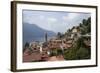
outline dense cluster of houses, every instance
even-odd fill
[[[46,37],[46,41],[44,42],[35,42],[35,41],[30,43],[28,47],[24,47],[25,49],[23,53],[23,62],[29,62],[42,61],[46,61],[50,60],[50,55],[53,50],[58,49],[62,51],[63,52],[65,50],[70,49],[73,45],[74,41],[78,40],[77,39],[77,38],[82,37],[88,38],[84,40],[84,42],[87,46],[91,47],[91,45],[90,41],[91,43],[90,38],[91,36],[88,34],[84,35],[80,35],[80,32],[76,29],[78,28],[74,28],[72,31],[71,35],[69,36],[65,36],[65,37],[60,39],[58,38],[53,38],[47,41],[47,35],[46,35],[45,39]],[[63,57],[64,56],[61,56],[61,60]]]

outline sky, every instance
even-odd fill
[[[64,12],[60,11],[43,11],[29,10],[23,10],[22,14],[24,15],[22,17],[23,23],[27,23],[31,24],[35,25],[34,24],[44,29],[52,31],[56,33],[59,32],[63,33],[74,26],[78,26],[79,24],[80,23],[81,23],[83,19],[86,19],[92,15],[89,13],[82,13],[76,12],[78,13],[74,12],[66,12],[62,11]]]

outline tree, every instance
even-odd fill
[[[64,52],[64,58],[67,60],[75,60],[86,59],[90,59],[91,55],[91,51],[90,48],[85,47],[83,40],[85,40],[83,38],[79,38],[76,42],[75,41],[73,47],[67,50],[67,52]]]
[[[87,21],[87,25],[88,23],[87,28],[87,33],[90,33],[91,31],[91,17],[89,17]]]
[[[27,41],[25,44],[25,47],[29,47],[29,43]]]
[[[77,52],[77,59],[89,59],[90,58],[90,54],[88,50],[88,48],[86,48],[80,47],[80,48]]]
[[[45,35],[45,42],[49,41],[47,40],[48,38],[48,36],[46,32]]]
[[[82,24],[85,25],[87,24],[87,20],[85,19],[83,19]]]
[[[60,40],[62,36],[62,35],[59,31],[57,34],[57,36]]]
[[[70,33],[71,31],[71,29],[68,29],[67,32]]]
[[[73,26],[71,30],[75,29],[75,26]]]
[[[57,55],[63,55],[63,51],[60,49],[57,50]]]
[[[84,34],[92,32],[91,31],[91,17],[90,17],[86,20],[87,19],[83,19],[82,23],[80,23],[79,27],[80,26],[81,35],[82,34]]]
[[[57,49],[53,49],[52,51],[51,49],[50,56],[57,56]]]
[[[29,44],[30,43],[26,42],[24,47],[23,52],[28,48],[29,48]]]
[[[82,27],[82,23],[79,23],[79,27]]]

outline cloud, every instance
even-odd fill
[[[74,19],[80,15],[77,13],[69,13],[68,18],[70,19]]]
[[[77,13],[68,13],[68,15],[66,16],[62,16],[62,19],[65,20],[72,20],[78,17],[80,15]]]
[[[64,13],[66,12],[55,12],[57,13],[53,12],[49,12],[37,11],[29,11],[25,10],[27,11],[23,11],[23,22],[26,22],[31,24],[35,24],[40,27],[44,29],[56,32],[64,32],[68,29],[74,27],[72,26],[76,26],[80,23],[81,23],[82,20],[87,18],[91,16],[91,14],[89,13],[83,13],[69,12]]]
[[[40,19],[44,19],[46,17],[42,15],[39,16]]]
[[[56,22],[57,20],[57,19],[53,17],[49,17],[47,20],[50,22]]]
[[[69,18],[66,16],[62,16],[63,21],[64,20],[67,20]]]

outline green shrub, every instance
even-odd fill
[[[64,58],[67,60],[75,60],[86,59],[90,59],[91,53],[91,49],[90,48],[86,48],[84,45],[83,40],[83,38],[79,38],[76,42],[73,47],[64,52]]]

